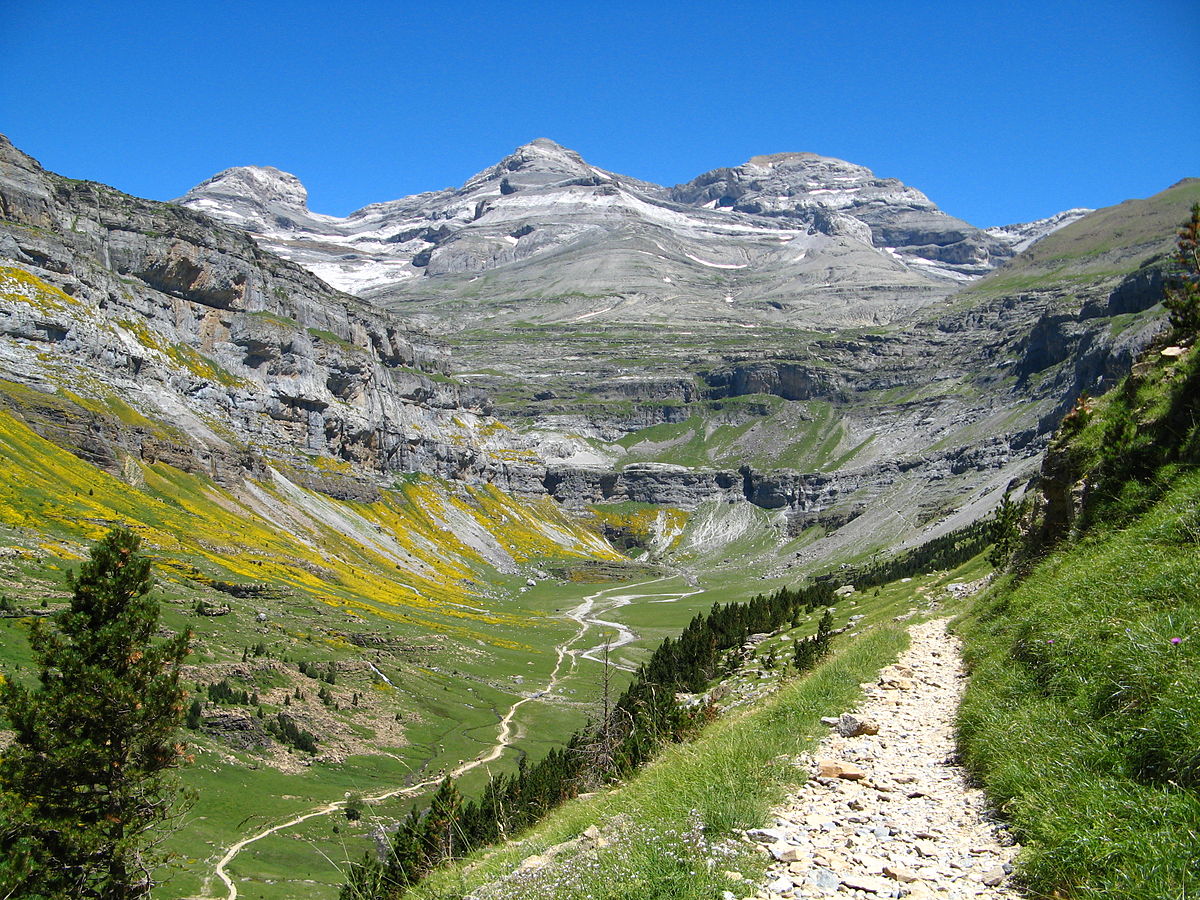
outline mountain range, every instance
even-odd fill
[[[168,205],[53,176],[6,142],[0,184],[4,253],[80,301],[34,315],[20,302],[10,314],[2,362],[12,382],[114,393],[173,435],[150,440],[118,422],[78,428],[26,410],[27,419],[111,469],[131,449],[234,483],[273,464],[334,495],[372,497],[388,473],[417,471],[501,487],[519,495],[548,494],[569,506],[626,499],[694,508],[711,499],[737,499],[786,512],[793,536],[818,523],[828,533],[804,559],[880,547],[978,516],[1013,478],[1029,476],[1053,424],[1079,393],[1110,384],[1156,327],[1163,257],[1195,181],[1097,213],[1074,209],[1038,223],[984,231],[942,212],[918,190],[846,162],[804,153],[765,155],[669,189],[599,169],[551,141],[539,138],[455,188],[369,206],[341,219],[309,212],[301,182],[273,168],[229,168]]]
[[[1077,209],[1045,221],[986,232],[942,212],[925,195],[895,179],[880,179],[865,167],[805,152],[755,157],[739,167],[713,170],[669,189],[597,168],[549,139],[537,139],[455,188],[370,205],[341,219],[308,211],[306,190],[295,176],[267,167],[238,167],[219,173],[175,201],[252,233],[264,247],[305,266],[335,286],[389,307],[431,298],[487,297],[488,302],[517,301],[524,315],[531,300],[556,300],[553,310],[534,304],[535,320],[662,321],[690,320],[783,322],[811,326],[884,324],[995,268],[1022,246],[1086,213]]]

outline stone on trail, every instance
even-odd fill
[[[862,735],[876,735],[879,731],[879,725],[875,722],[859,718],[849,713],[843,713],[836,721],[836,730],[842,737],[854,737]]]
[[[885,861],[869,856],[857,856],[855,859],[860,868],[867,874],[875,875],[883,873],[885,866]]]
[[[745,831],[747,837],[758,842],[770,844],[785,841],[787,837],[787,833],[784,829],[778,828],[756,828]]]
[[[994,887],[998,886],[1004,881],[1007,876],[1007,872],[1003,866],[997,866],[990,869],[983,874],[982,882],[989,887]]]
[[[518,872],[529,872],[538,870],[543,868],[549,863],[549,859],[541,855],[532,855],[521,862],[517,869]]]
[[[839,778],[854,781],[864,779],[867,775],[860,767],[848,762],[825,759],[817,762],[819,778]]]
[[[837,875],[829,869],[821,867],[817,867],[807,878],[806,885],[827,894],[837,891],[841,881]]]
[[[883,874],[892,879],[905,883],[910,883],[915,881],[919,878],[914,872],[902,866],[896,865],[888,865],[883,868]]]
[[[895,885],[887,879],[872,875],[855,873],[848,873],[841,876],[841,884],[852,889],[866,891],[878,894],[892,894]]]

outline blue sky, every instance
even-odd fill
[[[1101,206],[1155,193],[1183,177],[1200,175],[1200,13],[1193,0],[894,3],[538,2],[184,2],[5,2],[0,46],[0,131],[52,170],[156,199],[170,199],[223,168],[244,164],[275,165],[302,178],[315,211],[341,215],[369,203],[457,184],[534,137],[552,137],[600,167],[670,185],[763,152],[809,151],[847,159],[919,188],[950,213],[982,226],[1034,219],[1073,206]]]

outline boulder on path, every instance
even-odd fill
[[[883,867],[883,874],[897,881],[905,883],[911,883],[919,879],[916,873],[902,866],[890,864]]]
[[[889,880],[881,877],[863,874],[848,873],[841,876],[841,884],[853,890],[860,890],[878,894],[885,894],[890,896],[893,892],[894,886]]]
[[[839,778],[854,781],[863,780],[867,774],[859,767],[851,763],[834,760],[826,759],[817,761],[818,775],[822,778]]]
[[[846,737],[853,737],[863,735],[876,735],[879,731],[879,725],[872,721],[859,718],[849,713],[844,713],[838,719],[835,727],[839,735]]]
[[[990,887],[997,887],[1003,883],[1008,874],[1003,866],[996,866],[985,872],[982,877],[983,884]]]
[[[786,830],[779,828],[756,828],[745,831],[746,836],[752,840],[762,843],[770,844],[787,840],[787,834]]]

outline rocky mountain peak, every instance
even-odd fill
[[[874,173],[868,168],[839,159],[808,152],[785,152],[765,155],[756,155],[735,170],[746,175],[760,169],[790,179],[802,179],[817,187],[827,182],[852,178],[858,181],[875,180]]]
[[[755,156],[741,166],[713,170],[671,190],[675,200],[695,205],[715,202],[716,208],[729,207],[754,214],[786,215],[809,209],[839,210],[870,205],[901,205],[913,209],[937,210],[936,206],[920,191],[892,178],[878,178],[868,167],[813,153],[788,152]]]
[[[539,137],[518,148],[517,152],[529,151],[530,152],[540,152],[549,155],[564,155],[576,158],[580,157],[576,152],[559,144],[551,139],[543,137]]]
[[[826,234],[855,236],[874,246],[896,254],[908,264],[924,268],[931,275],[965,280],[982,274],[1013,253],[1009,243],[944,213],[924,193],[893,178],[880,178],[867,167],[813,153],[778,153],[753,157],[741,166],[713,170],[670,190],[670,197],[678,203],[793,221]]]
[[[471,189],[483,183],[502,179],[512,188],[541,186],[578,178],[595,178],[598,171],[591,166],[576,152],[566,148],[547,138],[538,138],[519,147],[494,166],[481,172],[467,182],[463,189]]]
[[[577,171],[588,166],[578,153],[562,146],[547,138],[537,138],[531,142],[520,147],[502,161],[501,165],[513,170],[528,168]]]
[[[780,152],[780,153],[757,155],[748,160],[747,164],[765,167],[785,166],[791,164],[802,164],[812,161],[828,159],[812,152]]]
[[[0,160],[9,163],[17,163],[23,168],[42,168],[33,159],[13,145],[11,141],[4,134],[0,134]]]
[[[307,210],[307,190],[299,179],[294,175],[270,166],[240,166],[227,169],[191,189],[178,201],[186,205],[195,205],[196,200],[207,198],[255,204],[262,207],[274,205],[292,208],[298,210]]]

